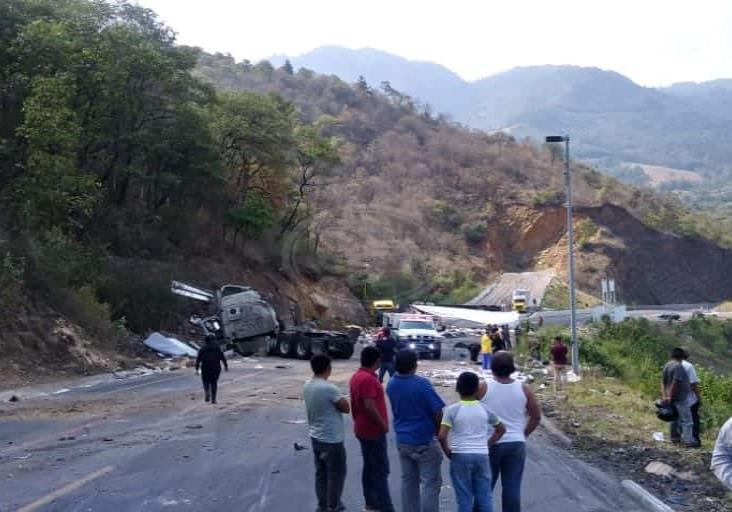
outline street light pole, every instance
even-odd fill
[[[567,218],[568,254],[569,293],[570,309],[571,337],[572,359],[572,367],[575,374],[579,374],[580,369],[579,360],[579,348],[577,340],[576,325],[576,307],[575,284],[574,240],[572,191],[571,182],[570,157],[570,138],[568,134],[564,136],[546,136],[546,143],[564,142],[565,146],[565,172],[564,170]]]

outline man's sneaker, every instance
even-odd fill
[[[211,399],[210,400],[210,396],[211,395],[207,394],[205,396],[205,402],[209,402]]]

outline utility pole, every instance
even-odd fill
[[[553,143],[564,142],[565,146],[565,185],[567,220],[569,289],[570,312],[571,334],[572,362],[572,367],[575,374],[579,374],[580,369],[579,360],[579,349],[576,331],[576,307],[575,284],[574,240],[572,191],[571,182],[570,155],[570,138],[568,134],[563,136],[546,136],[546,143]]]
[[[576,327],[576,306],[575,283],[574,239],[573,216],[572,187],[570,163],[570,139],[569,135],[564,135],[565,149],[565,171],[567,223],[569,262],[569,291],[570,309],[572,360],[572,365],[574,373],[578,375],[580,370],[579,359],[579,348],[577,340]]]

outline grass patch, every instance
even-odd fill
[[[569,289],[567,284],[561,280],[555,277],[550,283],[546,290],[541,304],[543,308],[558,310],[569,309]],[[600,304],[600,299],[576,289],[576,306],[579,308],[585,308]]]
[[[655,418],[652,401],[648,396],[617,378],[586,374],[581,381],[568,386],[567,400],[554,400],[550,385],[538,393],[546,413],[572,438],[574,448],[586,459],[623,479],[629,478],[639,483],[661,498],[669,502],[685,502],[690,506],[682,510],[711,511],[732,510],[732,499],[708,468],[717,430],[702,432],[702,449],[692,450],[677,447],[668,442],[656,442],[652,437],[654,432],[662,432],[668,441],[668,424]],[[645,466],[652,461],[660,461],[669,464],[678,472],[691,472],[696,480],[678,484],[645,472]]]

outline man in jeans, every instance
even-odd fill
[[[351,408],[354,421],[354,432],[361,446],[363,461],[362,484],[367,511],[394,512],[388,485],[389,465],[387,450],[388,419],[383,388],[375,373],[380,365],[380,353],[376,347],[370,346],[363,349],[361,353],[361,367],[352,377],[350,381]]]
[[[678,419],[670,424],[670,433],[672,440],[676,431],[681,431],[681,442],[687,447],[695,447],[693,432],[693,421],[689,401],[689,396],[691,389],[689,377],[682,363],[685,353],[682,348],[676,347],[671,352],[671,359],[666,364],[663,369],[661,387],[661,397],[664,402],[673,404],[678,414]]]
[[[684,360],[681,362],[688,375],[691,388],[687,402],[689,402],[693,425],[692,431],[694,440],[694,447],[701,447],[700,438],[700,420],[699,409],[701,405],[701,401],[702,397],[701,392],[700,381],[694,365],[688,360],[690,356],[688,350],[684,349]],[[679,435],[677,431],[677,436]]]
[[[350,412],[349,403],[334,384],[327,382],[331,372],[331,359],[323,354],[313,356],[310,362],[314,377],[304,385],[304,396],[315,463],[316,473],[315,487],[318,504],[318,512],[333,512],[345,510],[341,499],[346,473],[346,452],[344,446],[344,432],[342,415]]]
[[[416,375],[418,356],[413,350],[402,350],[396,356],[396,375],[388,382],[387,391],[392,408],[394,428],[396,435],[402,473],[402,506],[400,510],[404,512],[439,512],[439,495],[442,483],[441,476],[441,465],[442,457],[436,439],[442,417],[443,402],[427,379]]]
[[[392,338],[390,328],[386,327],[383,330],[383,336],[376,341],[376,345],[380,352],[380,358],[379,381],[383,382],[384,376],[387,372],[391,380],[395,372],[395,366],[394,361],[397,344],[393,337]]]
[[[541,417],[541,410],[537,400],[528,386],[510,377],[516,371],[512,354],[502,351],[494,354],[491,364],[493,380],[482,385],[478,395],[483,405],[491,412],[500,418],[506,429],[505,433],[491,449],[489,457],[492,476],[492,487],[494,487],[500,477],[502,489],[502,512],[521,512],[521,488],[526,456],[526,441],[530,434],[538,427]]]
[[[479,376],[471,372],[462,372],[457,379],[457,391],[460,396],[460,402],[447,407],[444,413],[438,438],[445,455],[450,459],[450,474],[456,498],[458,512],[492,512],[492,503],[491,473],[488,457],[490,447],[505,433],[505,429],[498,418],[479,402],[476,397],[479,387]]]

